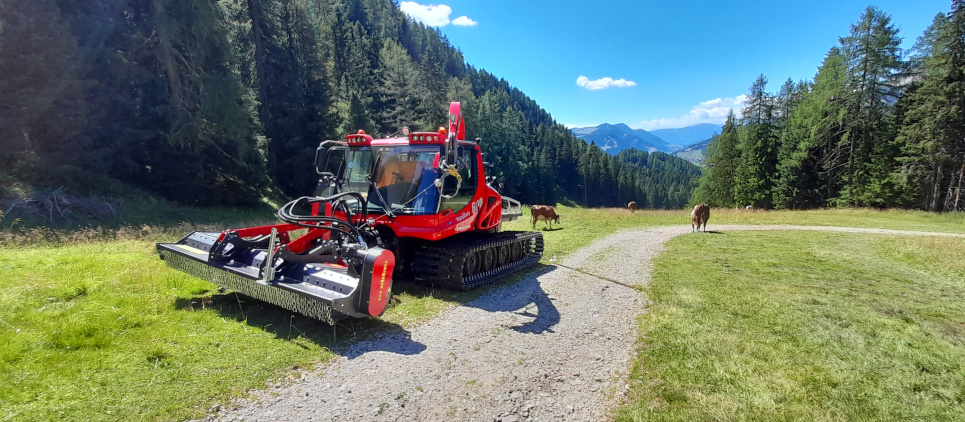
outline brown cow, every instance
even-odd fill
[[[637,205],[635,201],[632,201],[628,203],[628,208],[631,212],[631,215],[637,209]]]
[[[710,215],[710,207],[705,204],[700,204],[695,206],[695,207],[691,214],[692,222],[692,232],[694,232],[694,226],[696,226],[696,231],[700,231],[701,224],[704,228],[703,232],[706,232],[706,224],[709,219]]]
[[[553,220],[558,224],[560,223],[560,217],[552,206],[544,205],[533,205],[531,209],[533,229],[535,230],[536,221],[544,221],[544,230],[546,226],[547,221],[551,230]]]

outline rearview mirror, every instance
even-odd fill
[[[343,144],[337,141],[325,141],[321,143],[316,152],[315,162],[316,172],[320,174],[328,173],[341,178],[341,172],[344,165],[346,154],[348,148]]]

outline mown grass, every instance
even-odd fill
[[[134,196],[123,198],[95,198],[63,197],[36,195],[23,202],[13,203],[11,199],[0,200],[0,206],[11,207],[5,210],[0,207],[0,247],[18,247],[40,245],[61,245],[67,243],[125,240],[167,241],[192,230],[219,230],[230,227],[244,227],[275,222],[276,205],[266,198],[256,206],[239,208],[225,207],[200,208],[180,205],[150,196]],[[56,201],[61,201],[57,210],[49,214],[45,211]]]
[[[147,243],[121,241],[112,243],[76,244],[69,247],[41,247],[0,250],[0,400],[0,420],[115,420],[180,419],[199,416],[212,403],[265,384],[268,379],[281,380],[290,369],[327,360],[334,355],[328,346],[335,344],[332,326],[284,313],[272,307],[231,294],[212,296],[214,285],[164,268]]]
[[[0,419],[33,420],[174,420],[201,416],[215,403],[222,403],[253,388],[291,376],[291,369],[327,362],[351,343],[380,330],[404,330],[432,318],[450,306],[470,301],[496,287],[461,293],[396,282],[393,303],[379,320],[348,320],[335,328],[235,294],[218,294],[213,285],[167,268],[157,257],[152,243],[159,241],[174,241],[194,229],[216,230],[272,222],[271,212],[260,209],[251,210],[168,208],[161,204],[155,220],[140,207],[120,221],[72,221],[74,228],[31,226],[22,221],[0,220],[0,345]],[[586,209],[561,207],[562,224],[542,233],[547,240],[543,263],[558,259],[609,234],[628,228],[689,224],[689,211],[639,211],[633,215],[623,209]],[[793,220],[805,224],[864,225],[876,223],[879,227],[963,232],[962,216],[856,210],[834,210],[809,213],[749,213],[715,209],[710,223],[747,223],[784,224]],[[532,230],[527,216],[503,226],[508,230]]]
[[[651,420],[958,420],[965,414],[965,287],[965,242],[960,238],[918,237],[800,232],[733,232],[682,236],[672,240],[656,263],[648,294],[653,303],[642,321],[642,333],[628,403],[618,412],[618,421]]]
[[[860,227],[959,233],[965,233],[965,213],[938,214],[915,211],[860,209],[834,209],[803,211],[749,211],[729,209],[713,209],[707,230],[714,230],[714,225],[725,224],[805,225]],[[546,249],[543,261],[547,262],[551,259],[558,259],[605,236],[621,230],[672,225],[690,226],[690,210],[639,210],[633,213],[626,209],[610,208],[577,208],[560,206],[556,208],[561,217],[561,223],[553,225],[552,230],[544,230],[545,222],[537,222],[535,230],[542,231],[546,242]],[[503,226],[509,230],[532,230],[529,211],[524,209],[524,216],[516,221]]]

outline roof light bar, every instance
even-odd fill
[[[409,135],[409,142],[412,144],[443,144],[445,141],[445,135],[437,132],[416,132]]]
[[[369,135],[367,135],[363,133],[350,135],[346,136],[346,141],[349,146],[367,146],[371,145],[373,138]]]

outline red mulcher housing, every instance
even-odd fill
[[[193,232],[176,243],[157,243],[158,254],[169,266],[246,295],[331,323],[343,317],[380,316],[388,306],[394,274],[421,283],[465,290],[495,281],[501,276],[536,263],[542,255],[543,239],[539,232],[500,232],[501,223],[521,217],[520,202],[502,196],[490,185],[494,178],[486,178],[480,140],[465,141],[465,129],[458,101],[450,104],[449,131],[411,133],[405,138],[375,139],[363,133],[347,136],[345,141],[324,141],[318,148],[315,161],[320,180],[314,196],[298,198],[277,211],[282,224],[217,232]]]

